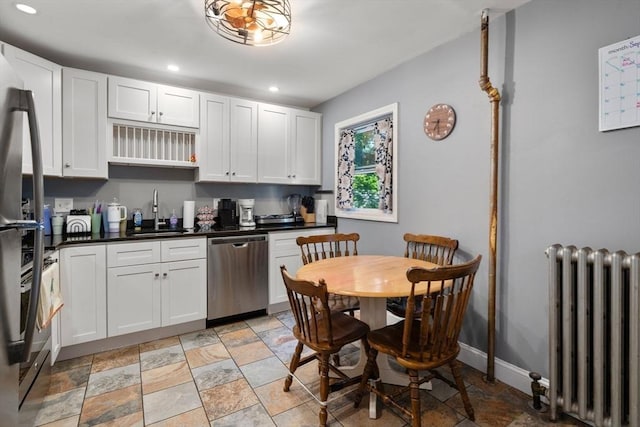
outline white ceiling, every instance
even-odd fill
[[[409,59],[471,31],[479,31],[481,10],[487,8],[492,19],[530,0],[290,0],[292,12],[292,33],[278,45],[258,48],[240,45],[224,39],[214,33],[204,20],[204,0],[0,0],[0,39],[64,65],[202,89],[303,107],[312,107],[380,74]],[[14,9],[16,3],[27,3],[38,10],[37,15],[27,15]],[[166,68],[170,62],[180,66],[179,73],[170,73]],[[278,95],[268,92],[267,87],[274,84],[280,87]]]

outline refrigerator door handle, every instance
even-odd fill
[[[33,220],[17,220],[4,224],[0,224],[0,231],[12,229],[29,230],[33,230],[41,228],[44,229],[44,224],[38,222]]]
[[[9,344],[9,364],[25,362],[29,360],[36,323],[38,301],[39,299],[43,265],[44,241],[43,208],[44,204],[43,181],[43,173],[40,138],[32,90],[20,90],[18,111],[23,111],[27,113],[29,125],[33,168],[33,183],[34,215],[36,226],[34,233],[34,252],[32,282],[25,328],[24,339]]]

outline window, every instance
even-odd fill
[[[389,105],[341,122],[335,125],[336,152],[336,217],[392,222],[397,222],[397,201],[395,196],[397,192],[396,166],[397,160],[397,103]]]

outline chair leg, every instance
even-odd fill
[[[290,363],[290,369],[289,367],[290,374],[286,377],[285,382],[283,389],[284,392],[288,392],[292,383],[293,377],[292,379],[292,374],[294,373],[298,366],[303,348],[303,344],[299,341],[296,346],[294,354]]]
[[[368,347],[368,357],[363,374],[362,374],[360,386],[356,394],[354,404],[354,408],[360,407],[359,406],[363,396],[366,391],[367,387],[367,383],[369,379],[377,368],[376,360],[378,352],[375,348],[369,348],[368,342],[366,340],[362,340],[366,343],[366,349],[364,345],[361,351],[365,351]],[[377,371],[376,375],[377,378]]]
[[[321,407],[319,415],[319,426],[324,427],[327,425],[327,405],[326,403],[328,399],[329,389],[329,377],[328,373],[329,369],[329,359],[330,355],[327,353],[322,353],[320,360],[321,369],[320,380],[320,397]]]
[[[460,393],[463,403],[466,412],[470,420],[475,421],[474,411],[467,393],[467,391],[463,381],[460,369],[460,365],[457,360],[453,360],[453,361],[449,363],[457,388]]]
[[[340,366],[340,358],[339,353],[334,353],[333,356],[332,355],[334,365],[338,367]]]
[[[419,386],[420,386],[419,382],[418,371],[413,370],[409,370],[410,382],[410,390],[412,422],[412,427],[421,427],[421,407],[420,403]]]

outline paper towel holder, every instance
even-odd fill
[[[194,229],[195,207],[195,201],[183,201],[183,228],[190,230]]]

